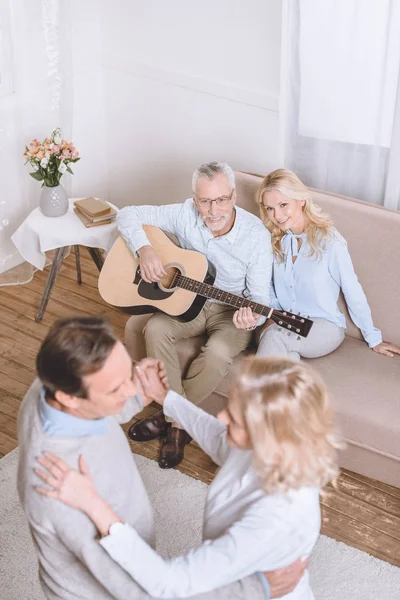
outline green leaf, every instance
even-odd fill
[[[36,172],[30,173],[31,177],[38,181],[42,181],[44,179],[44,175],[38,171]]]
[[[73,172],[69,166],[67,166],[67,172],[71,173],[72,175],[73,173]]]

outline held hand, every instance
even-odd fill
[[[90,507],[99,497],[91,476],[87,465],[82,455],[78,459],[79,472],[73,469],[64,461],[55,455],[45,451],[42,457],[38,457],[38,462],[47,470],[35,469],[35,472],[51,489],[36,487],[36,491],[47,497],[59,500],[71,507],[86,512]]]
[[[156,361],[157,367],[149,364],[145,361],[154,361],[154,359],[146,359],[135,366],[135,374],[139,381],[140,385],[147,400],[153,400],[162,405],[169,388],[167,375],[163,363],[160,361]]]
[[[250,307],[242,307],[234,313],[233,318],[233,323],[237,329],[241,329],[250,330],[255,328],[261,316],[253,313]]]
[[[167,391],[169,388],[169,383],[166,369],[165,368],[164,363],[160,360],[148,357],[138,362],[136,366],[140,367],[141,370],[145,372],[151,369],[155,369],[158,374],[159,378],[161,382]]]
[[[150,245],[146,245],[139,249],[138,252],[140,260],[140,264],[141,276],[144,281],[148,283],[160,281],[164,275],[166,275],[161,259]]]
[[[293,591],[300,581],[303,575],[304,571],[308,566],[308,559],[304,561],[300,558],[289,566],[273,571],[264,573],[270,585],[271,591],[271,598],[279,598],[288,594]]]
[[[392,357],[396,354],[400,355],[400,348],[394,344],[393,344],[389,342],[384,342],[384,341],[377,345],[372,348],[374,352]]]

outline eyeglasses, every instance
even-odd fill
[[[218,198],[211,200],[212,199],[200,198],[196,199],[194,196],[194,198],[197,202],[200,207],[211,207],[212,203],[215,202],[217,206],[221,207],[226,206],[228,205],[231,200],[233,195],[234,190],[234,188],[229,196],[222,196]]]

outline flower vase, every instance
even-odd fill
[[[58,217],[67,213],[69,208],[69,202],[67,194],[63,187],[59,183],[59,185],[52,187],[43,186],[41,191],[40,202],[40,208],[43,214],[48,217]]]

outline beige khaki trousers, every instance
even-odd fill
[[[206,302],[203,308],[195,319],[189,322],[182,322],[177,319],[161,313],[154,314],[147,323],[143,331],[146,345],[147,356],[156,358],[163,361],[165,365],[171,388],[178,393],[185,396],[195,404],[199,404],[213,392],[225,376],[234,357],[246,348],[251,340],[252,332],[238,329],[234,326],[232,319],[235,309],[216,303]],[[198,336],[206,333],[208,338],[199,355],[192,362],[183,381],[176,345],[179,340]]]

